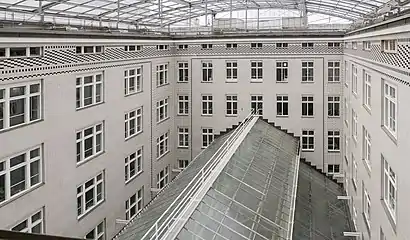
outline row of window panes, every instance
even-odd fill
[[[102,46],[77,46],[76,49],[76,54],[86,54],[103,53],[104,51],[104,47]]]
[[[143,47],[142,45],[126,45],[128,46],[124,46],[124,51],[129,52],[133,52],[140,51],[144,48]]]
[[[284,48],[288,48],[289,44],[290,43],[283,42],[279,42],[281,43],[275,43],[276,48],[282,49]],[[339,42],[329,42],[328,44],[328,48],[339,48],[341,47],[341,43]],[[262,48],[263,44],[264,43],[251,43],[250,45],[251,49],[258,49]],[[301,44],[302,48],[312,48],[314,47],[314,43],[312,42],[305,42]],[[236,49],[238,46],[238,44],[234,43],[230,43],[226,44],[226,46],[227,49]],[[213,48],[213,44],[202,44],[201,47],[203,49],[211,49]],[[181,46],[188,46],[186,45],[178,45]],[[183,47],[179,48],[180,49]]]
[[[315,147],[315,131],[313,130],[302,130],[301,143],[302,141],[302,151],[314,151]],[[341,138],[339,130],[329,130],[328,133],[328,151],[331,152],[336,152],[340,151],[340,138]]]
[[[398,48],[398,43],[396,39],[389,39],[387,40],[381,40],[381,51],[384,52],[392,53],[396,53]],[[372,44],[371,41],[362,41],[363,48],[362,49],[366,51],[370,51],[371,49]],[[358,42],[354,41],[352,43],[351,41],[352,49],[356,50],[358,47]],[[346,46],[348,46],[348,43],[346,43]]]
[[[43,47],[13,47],[1,48],[0,46],[0,58],[10,58],[29,57],[38,57],[43,55]]]
[[[181,148],[185,148],[189,147],[189,128],[185,127],[178,127],[178,147]],[[214,133],[212,128],[202,128],[202,148],[206,148],[206,147],[213,142],[214,138]]]

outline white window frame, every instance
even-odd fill
[[[77,161],[77,165],[92,159],[100,154],[104,152],[104,122],[99,122],[99,123],[89,126],[77,131],[76,134]],[[92,152],[90,156],[86,157],[86,152],[91,149],[85,149],[86,143],[90,138],[92,142]],[[90,131],[91,129],[91,133],[86,135],[86,132]]]
[[[135,52],[142,51],[143,46],[141,45],[128,45],[124,46],[124,51],[129,52]]]
[[[339,95],[334,95],[332,96],[328,96],[328,116],[329,118],[340,117],[341,100]]]
[[[143,132],[143,109],[144,108],[140,107],[138,108],[133,110],[126,113],[125,114],[124,118],[125,132],[125,139],[127,140]]]
[[[276,100],[277,116],[284,117],[288,117],[289,115],[289,96],[287,95],[281,94],[276,96]],[[284,114],[284,111],[286,105],[287,113],[288,114]],[[279,104],[281,107],[282,111],[279,111]]]
[[[169,149],[169,131],[168,131],[158,137],[156,141],[156,158],[159,159],[166,155],[170,150]]]
[[[99,72],[97,73],[90,73],[82,75],[76,77],[76,109],[79,110],[88,107],[97,105],[103,103],[104,99],[104,72]],[[90,98],[85,98],[86,89],[91,89],[92,93]],[[91,82],[85,83],[85,79],[91,78]],[[92,101],[89,103],[85,103],[89,99]],[[96,93],[99,92],[99,94]]]
[[[169,84],[168,79],[168,63],[162,63],[164,64],[160,64],[156,65],[156,87],[160,87]]]
[[[169,182],[169,166],[167,166],[159,172],[157,174],[156,179],[157,181],[156,185],[158,190],[161,190],[166,187]]]
[[[238,80],[238,62],[236,61],[226,61],[226,81],[229,82],[237,82]]]
[[[156,116],[157,124],[162,122],[169,118],[168,112],[169,98],[169,97],[162,99],[158,101],[157,100],[156,107]]]
[[[105,232],[106,228],[105,223],[105,219],[101,222],[84,236],[85,239],[100,240],[104,240],[106,239]],[[95,237],[91,238],[87,238],[87,236],[90,234],[91,234]]]
[[[137,177],[137,176],[143,172],[143,156],[144,152],[143,150],[143,146],[139,146],[136,151],[133,152],[124,158],[125,166],[124,165],[125,179],[125,183],[127,183],[131,181]]]
[[[187,50],[188,48],[188,44],[179,44],[178,46],[178,50]]]
[[[357,176],[358,178],[358,167],[357,162],[353,153],[351,155],[353,166],[352,180],[354,188],[357,189],[358,183]]]
[[[363,70],[363,80],[364,78],[363,85],[363,103],[365,107],[369,110],[371,109],[371,76],[368,71]]]
[[[226,115],[229,116],[237,116],[238,114],[238,96],[236,95],[226,95]]]
[[[77,186],[77,219],[79,219],[97,207],[104,201],[105,197],[105,191],[104,187],[105,183],[104,178],[104,172],[100,172],[94,177]],[[86,193],[90,191],[92,191],[93,196],[92,201],[92,205],[88,207],[88,210],[86,207]],[[89,182],[93,182],[88,186],[87,186]],[[100,192],[99,194],[98,188],[100,188]],[[80,201],[81,205],[78,205]],[[100,199],[97,198],[100,196]]]
[[[344,156],[347,163],[348,165],[349,163],[349,139],[347,134],[345,132],[344,137],[345,141]]]
[[[367,129],[363,126],[363,149],[362,153],[363,155],[363,159],[365,162],[369,170],[371,170],[371,136]]]
[[[226,45],[226,49],[237,49],[238,45],[237,43],[227,43]]]
[[[256,114],[254,115],[263,116],[263,95],[251,95],[251,110]]]
[[[169,50],[169,45],[167,44],[161,44],[156,46],[157,48],[157,50],[164,51]]]
[[[262,82],[263,80],[263,61],[251,61],[251,82]]]
[[[302,117],[313,117],[314,115],[314,96],[312,95],[302,95],[301,99],[302,101],[302,114],[301,112]],[[311,113],[310,111],[311,108]]]
[[[263,45],[262,43],[251,43],[250,48],[253,49],[262,49]]]
[[[20,126],[26,125],[42,120],[43,116],[42,99],[42,81],[33,81],[24,84],[23,83],[3,86],[0,86],[0,110],[2,117],[0,120],[0,132],[4,130],[11,129]],[[13,112],[18,111],[18,106],[20,101],[24,101],[24,106],[23,113],[16,114],[17,112],[12,115],[9,113]],[[11,126],[11,118],[22,117],[23,117],[23,122]],[[24,89],[24,93],[16,96],[11,96],[12,90],[22,88]],[[36,106],[32,105],[36,101]]]
[[[344,118],[346,126],[348,127],[349,123],[349,103],[346,96],[345,98],[344,96]]]
[[[353,108],[352,111],[352,136],[356,143],[357,143],[358,129],[358,118],[357,114],[354,110]]]
[[[397,86],[394,85],[387,81],[383,79],[382,78],[383,86],[383,125],[386,130],[395,137],[397,136],[397,121],[398,109]]]
[[[314,82],[314,62],[312,61],[302,61],[302,82]]]
[[[363,41],[363,50],[368,51],[372,50],[371,49],[371,41]]]
[[[301,143],[302,147],[302,151],[307,152],[313,152],[315,148],[315,131],[310,129],[302,129]]]
[[[213,115],[213,96],[208,94],[203,94],[205,95],[201,95],[202,101],[201,107],[201,111],[203,116],[209,116]]]
[[[341,43],[339,42],[328,42],[328,48],[331,49],[336,49],[341,48]]]
[[[368,229],[371,229],[371,202],[369,193],[368,193],[366,188],[363,183],[363,214],[366,225],[367,223]]]
[[[36,211],[29,216],[25,219],[20,221],[12,227],[9,229],[12,231],[16,231],[24,233],[29,233],[44,234],[44,211],[42,207],[41,209]],[[39,231],[35,230],[39,225]]]
[[[396,223],[397,211],[397,198],[398,184],[396,172],[394,171],[383,155],[382,156],[381,158],[382,162],[382,168],[381,172],[382,176],[382,198],[388,210],[388,212],[391,216],[394,222],[395,223]]]
[[[182,159],[178,159],[178,169],[183,170],[187,168],[189,164],[189,160]]]
[[[289,45],[290,44],[283,42],[279,42],[281,43],[276,43],[276,48],[279,49],[287,49]]]
[[[355,41],[353,41],[352,44],[352,49],[356,50],[357,48],[358,43]]]
[[[188,148],[189,146],[189,128],[187,127],[178,127],[178,148]]]
[[[212,143],[214,139],[214,135],[213,128],[204,128],[204,126],[201,130],[202,134],[202,148],[206,148],[207,147]]]
[[[341,61],[328,61],[328,82],[340,82]]]
[[[182,61],[177,63],[178,65],[178,81],[176,82],[183,83],[187,83],[189,80],[189,63],[187,62],[182,62]]]
[[[142,66],[138,66],[138,67],[127,69],[124,70],[124,92],[125,96],[128,96],[137,93],[142,92],[143,87],[142,86],[143,81],[142,80]]]
[[[354,64],[352,64],[352,92],[356,97],[358,94],[358,70],[356,65]]]
[[[137,216],[139,212],[143,209],[143,186],[141,189],[137,190],[137,192],[131,196],[130,197],[130,198],[125,201],[125,214],[126,220],[130,220]],[[134,211],[133,215],[132,212],[132,211]]]
[[[0,55],[0,58],[9,58],[13,59],[18,58],[37,57],[40,57],[44,55],[44,48],[40,46],[34,46],[30,47],[4,47],[0,48],[3,49],[3,53],[1,57]],[[14,49],[17,48],[21,50],[24,49],[24,55],[18,56],[13,56],[11,55],[12,49]],[[36,50],[32,52],[31,50]],[[38,52],[39,53],[34,53],[34,52]]]
[[[353,216],[352,220],[356,231],[357,229],[358,231],[357,224],[357,210],[353,201],[352,206]]]
[[[213,45],[211,44],[201,44],[201,49],[204,50],[211,50],[213,47]]]
[[[289,72],[289,65],[288,61],[276,61],[276,82],[288,82]]]
[[[341,168],[340,164],[328,164],[327,167],[327,173],[330,174],[337,174],[341,172]],[[338,171],[336,171],[336,168],[338,168]]]
[[[104,53],[104,46],[99,46],[101,45],[96,46],[92,46],[86,45],[88,46],[76,46],[76,54],[91,54],[100,53]],[[86,48],[91,48],[93,49],[89,52],[86,52]]]
[[[340,135],[340,130],[328,130],[328,148],[328,152],[340,152],[340,142],[341,138]],[[332,145],[330,142],[331,139]]]
[[[348,87],[349,85],[349,75],[350,77],[349,72],[349,66],[348,61],[344,61],[345,65],[345,77],[344,75],[345,79],[345,86]]]
[[[314,47],[314,43],[312,42],[302,42],[302,49],[313,49]]]
[[[189,115],[189,95],[178,95],[178,113],[177,115],[181,116],[185,116]]]
[[[398,43],[397,39],[390,39],[386,40],[381,40],[381,51],[387,53],[397,53],[398,51]]]
[[[213,82],[213,63],[210,61],[202,61],[202,71],[201,81],[204,82]]]

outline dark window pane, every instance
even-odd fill
[[[25,174],[26,170],[25,167],[21,167],[17,169],[12,171],[11,170],[10,177],[11,192],[11,196],[12,196],[26,189],[26,185]]]
[[[40,118],[40,106],[39,108],[40,102],[40,97],[38,96],[33,96],[35,97],[30,97],[30,121],[36,120]]]
[[[30,47],[30,56],[37,56],[41,55],[41,48],[39,47]]]
[[[22,47],[18,47],[16,48],[10,48],[10,57],[21,57],[26,56],[26,48]]]
[[[0,175],[0,202],[4,201],[5,199],[6,194],[5,191],[5,175]]]
[[[11,229],[13,231],[17,231],[19,232],[25,229],[26,227],[27,229],[27,220],[24,221]]]
[[[31,186],[32,186],[40,182],[40,173],[39,175],[40,167],[40,163],[39,161],[35,161],[30,164],[30,182]]]
[[[10,101],[10,125],[11,127],[17,125],[24,123],[25,116],[24,112],[25,108],[25,100],[23,99],[17,99],[19,100],[14,100]]]
[[[21,163],[25,162],[25,159],[26,155],[24,154],[20,154],[22,155],[19,155],[10,159],[10,167],[13,167]]]

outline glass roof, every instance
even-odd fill
[[[43,18],[47,22],[67,24],[82,24],[87,23],[94,26],[123,27],[137,24],[149,26],[164,26],[186,20],[189,18],[196,18],[201,16],[248,9],[284,9],[301,11],[306,8],[307,13],[315,13],[328,15],[350,20],[363,19],[366,14],[374,13],[389,0],[0,0],[0,12],[2,12],[0,19],[33,22],[39,21]]]

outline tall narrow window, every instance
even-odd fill
[[[396,220],[396,216],[397,196],[398,185],[396,173],[392,168],[383,155],[382,157],[382,168],[381,172],[382,182],[382,197],[385,204],[387,206],[388,212],[392,217],[395,223]]]
[[[90,159],[91,159],[104,151],[103,136],[103,124],[102,122],[86,128],[76,132],[76,137],[77,159],[77,164],[81,163]]]
[[[167,166],[157,174],[157,189],[161,190],[168,184],[169,180],[169,167]]]
[[[357,114],[354,110],[353,108],[352,110],[352,136],[355,141],[356,142],[357,142],[358,126],[358,118]]]
[[[332,131],[328,131],[328,151],[331,152],[339,152],[340,150],[340,131],[336,130],[330,130]]]
[[[167,63],[165,64],[160,64],[156,66],[156,83],[157,87],[159,87],[168,84],[168,65]]]
[[[157,138],[156,144],[157,148],[156,155],[157,159],[161,158],[169,152],[169,132],[166,132]]]
[[[44,234],[44,213],[42,208],[41,210],[37,211],[29,216],[27,219],[25,219],[11,228],[11,231],[15,231],[19,232],[30,233]]]
[[[238,63],[235,61],[227,61],[226,64],[226,81],[232,82],[236,82],[237,81],[238,73]]]
[[[141,92],[142,90],[142,66],[138,66],[140,67],[125,70],[124,73],[124,93],[126,96],[134,93]]]
[[[368,108],[370,111],[371,107],[371,76],[368,72],[364,71],[363,70],[364,75],[363,80],[364,78],[363,85],[364,83],[363,90],[363,102],[364,106]]]
[[[328,116],[331,117],[339,117],[340,115],[340,96],[328,96]]]
[[[188,115],[189,113],[189,96],[187,95],[179,95],[178,98],[178,115]]]
[[[389,40],[382,40],[381,43],[381,48],[382,52],[391,53],[397,53],[398,46],[397,48],[397,46],[398,44],[396,39],[393,39]]]
[[[286,61],[277,61],[276,64],[276,81],[279,82],[287,82],[288,80],[288,62]]]
[[[139,108],[134,110],[133,110],[127,113],[125,113],[125,118],[124,122],[125,126],[125,138],[128,139],[142,132],[142,107]]]
[[[349,124],[349,103],[346,97],[344,97],[344,118],[346,126],[350,125]]]
[[[354,154],[352,152],[352,156],[351,156],[353,164],[353,169],[352,178],[353,186],[354,186],[356,190],[358,185],[357,178],[358,174],[356,173],[358,173],[358,169],[357,162],[356,162]]]
[[[178,127],[178,147],[181,148],[188,148],[189,146],[189,129],[185,127]]]
[[[314,80],[314,62],[312,61],[302,61],[302,82],[313,82]]]
[[[357,66],[353,64],[352,65],[352,91],[356,96],[358,92],[357,89],[358,91],[358,77],[357,72],[358,74]]]
[[[371,49],[371,42],[369,41],[363,41],[363,50],[368,51],[372,50]]]
[[[0,203],[2,202],[21,195],[22,193],[27,192],[32,189],[38,186],[42,183],[43,175],[43,170],[42,166],[43,162],[43,157],[41,145],[17,154],[0,160]]]
[[[166,98],[161,100],[156,103],[156,113],[157,123],[158,123],[168,118],[168,98]]]
[[[365,222],[367,224],[369,231],[371,228],[371,202],[369,194],[363,182],[363,214]]]
[[[340,80],[340,61],[329,61],[328,64],[328,82],[339,82]]]
[[[328,164],[328,168],[327,173],[330,174],[340,173],[340,165],[338,164]]]
[[[179,159],[178,162],[178,168],[182,170],[183,170],[188,167],[189,163],[189,161],[187,160],[183,160]]]
[[[262,81],[263,77],[263,61],[251,61],[251,81]]]
[[[126,183],[132,180],[133,179],[143,171],[142,165],[143,163],[143,147],[139,147],[135,152],[133,152],[125,158],[125,169],[124,167],[125,173],[125,181]]]
[[[314,130],[302,130],[302,151],[314,151]]]
[[[188,82],[189,76],[188,78],[188,73],[189,67],[188,62],[178,62],[178,82]]]
[[[84,107],[95,105],[103,102],[103,76],[102,72],[97,74],[93,74],[82,76],[76,78],[76,109],[80,109]]]
[[[363,152],[362,150],[363,155],[363,159],[369,168],[370,170],[371,168],[371,138],[370,134],[367,129],[363,126]]]
[[[226,115],[229,116],[236,116],[238,113],[238,99],[237,95],[226,95]]]
[[[78,218],[80,218],[93,209],[98,205],[104,201],[104,173],[102,172],[96,176],[92,178],[83,184],[77,187],[77,214]]]
[[[105,240],[105,220],[101,222],[87,234],[86,235],[84,238],[86,239],[93,240]]]
[[[348,87],[350,79],[349,81],[349,65],[347,61],[343,62],[345,63],[345,77],[344,75],[345,79],[345,86]]]
[[[288,95],[277,95],[277,116],[288,116],[289,110],[289,104]]]
[[[257,115],[262,116],[263,114],[263,96],[261,95],[251,95],[251,110]]]
[[[212,95],[202,95],[202,115],[212,115],[213,113],[213,99]]]
[[[213,66],[212,62],[202,62],[202,81],[205,82],[212,82],[213,80]]]
[[[302,95],[302,117],[309,117],[314,116],[314,97],[310,95]]]
[[[352,44],[352,49],[356,50],[357,49],[357,45],[358,45],[356,41],[353,41]]]
[[[126,220],[129,220],[133,218],[142,210],[143,206],[143,188],[141,188],[127,200],[126,200],[125,204]]]
[[[398,105],[397,96],[397,90],[396,86],[395,86],[384,80],[383,79],[383,84],[384,88],[383,93],[384,97],[383,106],[383,124],[384,128],[388,130],[393,136],[396,136],[397,132],[397,125],[396,121],[397,117],[397,103]]]
[[[202,148],[206,148],[208,146],[212,143],[214,139],[214,135],[213,130],[212,128],[202,128]]]

